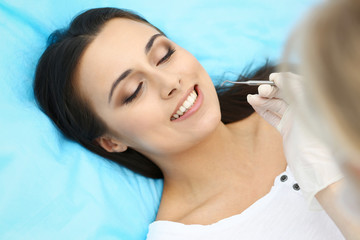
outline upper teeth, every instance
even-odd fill
[[[174,120],[180,117],[181,116],[192,107],[197,98],[197,95],[194,89],[189,95],[187,98],[179,108],[175,114],[173,114],[171,120]]]

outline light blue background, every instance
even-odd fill
[[[262,64],[267,57],[274,60],[279,58],[282,46],[290,30],[314,2],[309,0],[217,0],[170,1],[166,0],[141,1],[137,0],[68,0],[60,1],[40,0],[36,1],[22,0],[0,0],[0,198],[0,239],[145,239],[148,224],[154,220],[162,191],[162,181],[147,179],[106,161],[82,148],[77,144],[64,139],[49,120],[35,105],[31,87],[36,63],[45,46],[47,37],[53,30],[66,26],[75,14],[88,8],[109,6],[131,9],[139,13],[166,33],[173,40],[194,54],[215,80],[225,72],[229,71],[239,73],[249,63]]]

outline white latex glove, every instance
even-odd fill
[[[291,93],[301,99],[302,93],[301,77],[291,73],[274,73],[270,75],[269,79],[275,82],[276,86],[264,85],[259,86],[257,95],[248,95],[248,101],[259,115],[276,128],[277,128],[283,137],[283,141],[284,151],[288,165],[293,173],[299,185],[308,204],[311,209],[322,209],[314,196],[329,185],[341,179],[342,175],[340,169],[327,148],[305,128],[303,124],[295,114],[293,110],[293,104],[290,99],[284,95],[284,83],[286,83]]]

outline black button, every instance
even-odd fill
[[[282,175],[280,179],[281,181],[282,182],[288,181],[286,180],[288,179],[287,175]]]
[[[293,185],[293,189],[297,191],[301,190],[300,189],[300,187],[297,183]]]

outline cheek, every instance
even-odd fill
[[[154,101],[147,100],[143,102],[139,102],[136,107],[132,106],[130,111],[125,111],[112,119],[114,119],[110,128],[114,130],[114,135],[118,136],[121,141],[128,146],[144,154],[162,149],[164,144],[171,135],[168,127],[171,116],[167,116],[160,104],[144,104],[144,102],[148,102],[153,103]]]
[[[207,75],[206,71],[204,69],[200,63],[191,53],[186,50],[182,48],[179,49],[179,54],[177,60],[176,66],[181,73],[189,76],[190,75],[197,76],[205,74]]]
[[[144,138],[147,134],[152,129],[156,128],[157,124],[158,126],[162,120],[162,116],[153,113],[158,112],[156,113],[160,112],[152,106],[147,107],[141,107],[134,109],[130,112],[121,115],[118,119],[121,119],[115,125],[116,132],[121,136],[121,138],[129,140],[134,138],[138,139],[140,138]]]

